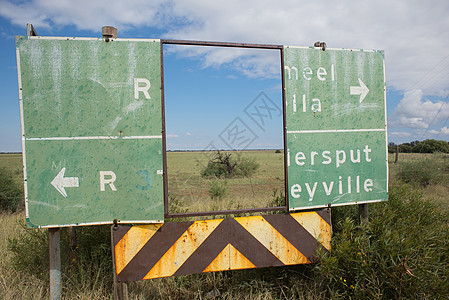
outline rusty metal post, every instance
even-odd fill
[[[113,299],[116,300],[128,300],[128,292],[127,283],[121,283],[117,281],[116,271],[115,256],[115,246],[113,238],[113,232],[118,229],[117,225],[116,220],[114,220],[114,224],[111,228],[111,248],[113,267]]]
[[[359,214],[360,224],[362,225],[366,225],[368,222],[368,204],[366,203],[364,204],[360,204],[358,205],[359,209]]]
[[[76,235],[76,231],[75,227],[71,226],[68,231],[69,235],[70,251],[69,259],[70,261],[70,265],[72,268],[76,268],[77,264],[76,258],[77,240]]]
[[[50,273],[50,300],[57,300],[61,299],[61,270],[60,247],[60,228],[49,228],[49,251]]]

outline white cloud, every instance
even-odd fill
[[[147,1],[143,0],[130,0],[124,1],[98,0],[94,1],[88,0],[79,0],[75,1],[67,0],[30,0],[17,3],[12,3],[12,1],[0,1],[0,15],[10,20],[14,24],[22,26],[27,23],[31,23],[38,29],[39,27],[48,28],[55,26],[75,25],[80,29],[85,29],[95,31],[100,31],[102,26],[109,25],[116,26],[121,29],[125,29],[131,26],[155,26],[162,25],[162,20],[168,19],[167,12],[167,6],[164,1],[158,0]]]
[[[404,128],[427,129],[431,123],[435,125],[439,122],[449,117],[449,105],[442,101],[431,101],[427,99],[423,99],[423,90],[412,90],[405,93],[403,98],[391,115],[389,119],[389,126],[396,128]]]
[[[189,132],[188,133],[187,131],[186,136],[192,136],[193,134]]]
[[[181,137],[177,134],[167,134],[166,137],[168,139],[177,138]]]
[[[441,134],[445,135],[449,135],[449,128],[445,126],[441,128],[440,133]]]
[[[0,15],[19,25],[30,22],[38,27],[58,27],[69,25],[98,32],[104,24],[119,27],[119,33],[134,27],[156,27],[166,31],[165,37],[185,39],[207,40],[311,46],[316,41],[326,41],[329,47],[363,48],[368,49],[382,49],[386,51],[386,68],[388,85],[398,90],[421,89],[426,94],[442,95],[449,87],[449,59],[447,52],[449,45],[449,19],[447,15],[449,11],[449,1],[443,0],[429,2],[404,0],[354,1],[349,0],[331,1],[303,1],[288,0],[280,1],[254,0],[202,1],[198,0],[170,1],[155,0],[151,1],[141,0],[102,0],[98,1],[82,0],[77,1],[61,0],[29,0],[17,4],[12,1],[0,0]],[[251,76],[265,75],[270,72],[278,72],[277,60],[267,61],[262,58],[257,58],[234,60],[238,55],[234,51],[230,56],[223,51],[218,49],[210,51],[204,62],[206,66],[213,66],[234,61],[234,67],[246,72]],[[415,126],[421,126],[418,119]]]
[[[449,135],[449,128],[445,126],[443,127],[439,130],[429,130],[429,133],[434,135],[441,136]]]

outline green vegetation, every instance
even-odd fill
[[[222,180],[216,179],[210,182],[209,190],[209,194],[211,198],[211,200],[222,200],[226,194],[227,190],[227,182],[226,180]]]
[[[210,273],[166,278],[130,283],[128,287],[130,299],[210,299],[215,297],[221,299],[328,299],[446,299],[449,293],[449,157],[444,154],[425,154],[401,153],[397,164],[390,164],[390,180],[389,201],[369,205],[369,224],[359,226],[357,206],[336,207],[332,209],[333,229],[332,250],[330,254],[321,253],[321,262],[316,264]],[[2,299],[48,299],[48,245],[47,230],[24,229],[23,212],[3,212],[0,216],[0,267]],[[105,226],[76,227],[78,248],[70,250],[66,228],[61,230],[63,299],[110,299],[112,295],[112,266],[110,248],[110,226]],[[185,202],[179,200],[187,189],[195,190],[195,184],[206,183],[204,200],[209,207],[223,205],[228,207],[230,202],[240,199],[229,199],[234,178],[218,179],[201,178],[198,174],[205,164],[201,164],[205,153],[168,153],[171,158],[169,181],[177,184],[172,189],[169,201],[172,212],[186,212]],[[274,207],[284,204],[283,183],[280,179],[284,170],[274,170],[273,165],[279,162],[282,167],[282,158],[273,151],[260,151],[251,153],[261,167],[253,176],[255,193],[264,186],[258,182],[271,183],[264,187],[267,203]],[[226,191],[222,198],[217,196],[211,204],[209,189],[216,182],[217,188],[226,181]],[[246,178],[239,178],[247,187],[251,184]],[[69,259],[73,250],[76,254],[74,262]],[[271,178],[262,176],[272,171]],[[415,176],[406,175],[413,172],[419,174]],[[195,180],[186,180],[196,174]],[[248,204],[247,199],[242,197],[243,203]],[[195,158],[192,163],[187,157]]]
[[[14,212],[23,209],[24,205],[23,191],[23,187],[21,185],[17,184],[13,177],[13,173],[5,168],[0,168],[0,211],[7,211]]]
[[[441,140],[428,139],[423,141],[414,141],[409,143],[405,143],[398,145],[399,152],[404,153],[438,153],[436,152],[445,153],[449,153],[449,143]],[[396,143],[389,143],[388,151],[391,153],[396,153]]]
[[[256,171],[260,165],[256,162],[254,158],[243,157],[237,153],[237,158],[232,157],[232,153],[225,153],[217,151],[213,159],[209,160],[206,167],[201,171],[201,176],[206,177],[215,177],[220,178],[224,177],[228,178],[235,177],[251,177]]]

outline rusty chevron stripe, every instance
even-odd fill
[[[323,210],[316,212],[296,213],[209,220],[190,222],[175,222],[162,224],[142,225],[129,227],[121,225],[118,230],[113,231],[113,240],[117,281],[124,282],[206,272],[299,264],[316,262],[316,250],[330,251],[330,211]]]

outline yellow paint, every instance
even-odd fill
[[[230,270],[243,269],[256,268],[256,266],[242,254],[232,245],[228,244],[220,253],[203,272],[210,272]]]
[[[151,224],[149,225],[144,225],[132,226],[131,228],[120,241],[116,244],[115,248],[116,268],[116,273],[119,274],[131,260],[150,239],[163,224]]]
[[[280,261],[286,265],[309,263],[310,261],[297,249],[261,216],[257,216],[253,217],[244,217],[234,219],[238,222],[264,246],[277,257]]]
[[[229,269],[232,270],[243,269],[252,268],[256,268],[256,266],[249,260],[236,249],[231,245],[229,243]]]
[[[224,219],[216,219],[214,220],[207,220],[194,222],[162,257],[146,275],[143,279],[159,278],[160,277],[172,276],[176,271],[204,241],[221,222]]]
[[[331,226],[320,216],[315,212],[305,212],[301,213],[294,213],[290,215],[316,239],[327,249],[330,251],[331,247]]]

